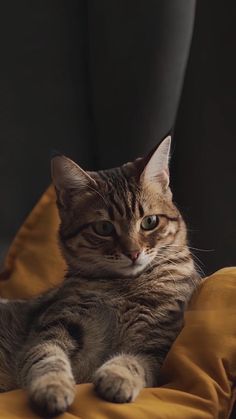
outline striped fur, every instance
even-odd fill
[[[93,381],[98,394],[107,400],[120,403],[133,401],[143,387],[158,385],[162,362],[182,327],[184,309],[200,280],[187,245],[185,223],[173,202],[171,192],[168,186],[168,139],[146,160],[141,159],[118,168],[104,171],[86,173],[66,157],[54,157],[53,178],[57,193],[61,223],[59,235],[62,251],[68,265],[68,271],[63,285],[29,301],[0,302],[0,391],[22,387],[28,390],[32,405],[42,415],[54,415],[64,412],[73,401],[76,383]],[[100,220],[108,220],[115,228],[109,236],[102,236],[96,233],[95,224]],[[150,231],[142,230],[141,224],[144,216],[157,215],[158,225]],[[137,260],[129,259],[132,253],[138,254]]]

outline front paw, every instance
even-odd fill
[[[130,402],[134,400],[138,394],[142,386],[138,377],[134,377],[130,371],[126,367],[114,365],[111,363],[106,364],[105,364],[96,371],[94,378],[94,383],[95,389],[99,396],[108,401],[118,403],[126,403]]]
[[[56,375],[55,377],[49,376],[51,377],[43,377],[36,379],[30,389],[30,402],[34,411],[44,417],[52,417],[64,413],[67,409],[72,403],[74,399],[75,393],[75,386],[73,381],[66,377],[60,379]]]

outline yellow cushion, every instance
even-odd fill
[[[228,418],[233,404],[235,393],[236,369],[236,268],[225,268],[207,278],[196,295],[194,296],[185,316],[185,327],[177,339],[167,357],[162,370],[163,385],[158,388],[144,389],[134,403],[121,405],[109,403],[101,400],[94,394],[92,384],[77,385],[77,393],[75,401],[63,418],[68,419],[76,418],[91,419],[145,419],[149,418],[164,419],[193,419]],[[5,264],[5,268],[1,275],[0,288],[1,296],[11,298],[34,295],[54,284],[62,281],[65,267],[57,246],[56,233],[59,221],[55,203],[55,195],[51,186],[43,196],[18,233],[9,251]],[[21,390],[0,394],[0,418],[9,419],[26,419],[37,418],[28,405],[27,395]]]
[[[57,242],[57,231],[59,223],[59,218],[55,202],[55,194],[54,189],[51,185],[41,198],[24,223],[18,232],[8,252],[3,270],[0,274],[0,293],[2,297],[9,298],[26,298],[30,296],[35,295],[62,281],[66,267],[64,261],[61,256]]]

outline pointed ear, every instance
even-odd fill
[[[52,180],[56,190],[58,197],[59,202],[62,204],[64,203],[66,196],[67,192],[67,196],[71,190],[76,189],[79,191],[83,190],[91,186],[94,188],[96,185],[96,181],[85,171],[81,168],[74,162],[68,158],[62,155],[57,155],[51,159],[51,168]]]
[[[154,151],[149,154],[145,160],[144,167],[140,176],[140,180],[146,182],[159,182],[162,186],[165,191],[168,187],[169,183],[169,162],[171,141],[171,137],[168,136],[160,143]]]

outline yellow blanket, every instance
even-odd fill
[[[228,418],[233,405],[235,393],[236,371],[236,268],[224,268],[206,279],[198,293],[194,296],[185,316],[185,326],[172,348],[163,366],[163,385],[159,388],[151,388],[143,390],[134,403],[121,405],[109,403],[101,400],[95,395],[91,384],[77,386],[77,393],[76,398],[72,406],[62,418],[69,419],[75,418],[92,419],[145,419],[149,418],[162,419],[221,419]],[[55,202],[54,192],[51,186],[36,206],[18,233],[9,251],[3,271],[0,275],[0,295],[8,298],[25,297],[37,294],[62,280],[65,266],[58,249],[56,239],[56,231],[59,223]],[[25,392],[19,390],[0,395],[0,419],[32,419],[37,417],[30,409]]]

